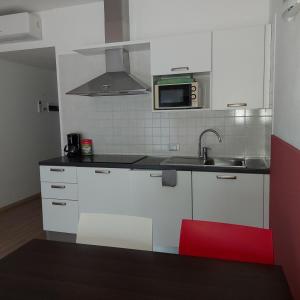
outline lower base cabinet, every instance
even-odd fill
[[[147,217],[153,219],[153,242],[154,250],[171,252],[176,251],[178,247],[181,221],[184,218],[192,218],[191,174],[191,172],[177,172],[178,178],[178,183],[176,187],[162,187],[162,171],[131,170],[117,169],[104,169],[78,168],[78,188],[79,194],[80,212],[91,213],[102,213],[121,214],[133,216]]]
[[[155,251],[172,252],[177,251],[179,242],[181,223],[181,219],[191,219],[192,217],[191,172],[177,171],[177,186],[173,187],[168,187],[162,186],[162,171],[131,171],[132,185],[132,199],[134,199],[134,210],[135,214],[145,217],[152,218],[153,222],[153,242]]]
[[[43,222],[43,230],[50,232],[56,232],[72,234],[76,234],[78,225],[79,215],[79,209],[77,187],[78,189],[77,180],[77,167],[57,166],[40,166],[41,188],[42,200]]]
[[[109,168],[41,167],[43,216],[44,231],[76,234],[80,213],[100,213],[119,214],[151,218],[153,222],[153,246],[155,251],[170,252],[176,252],[179,244],[180,230],[182,219],[204,220],[268,228],[268,176],[259,174],[240,174],[208,172],[177,171],[177,185],[173,187],[162,186],[162,170],[136,170]]]
[[[193,199],[193,219],[228,223],[259,227],[264,227],[264,175],[256,174],[239,174],[192,172]]]

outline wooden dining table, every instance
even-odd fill
[[[0,300],[28,299],[32,300],[75,299],[91,300],[96,299],[128,299],[132,300],[163,299],[179,299],[190,300],[194,299],[213,300],[277,300],[292,299],[287,282],[281,268],[276,266],[187,257],[177,255],[97,246],[75,244],[42,240],[33,240],[13,253],[0,260]]]

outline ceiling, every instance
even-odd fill
[[[1,53],[0,54],[0,59],[2,59],[14,62],[32,66],[41,68],[45,69],[54,70],[56,69],[56,64],[55,49],[53,48],[41,48],[39,49],[24,50]]]
[[[77,5],[84,4],[101,1],[102,0],[0,0],[0,15],[2,15],[14,13],[27,11],[30,12],[34,12],[64,7]]]

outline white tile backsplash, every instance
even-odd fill
[[[198,151],[198,141],[200,133],[207,128],[212,128],[218,130],[222,136],[223,142],[219,143],[217,138],[209,133],[203,140],[204,144],[211,148],[211,154],[221,156],[269,156],[270,150],[270,141],[272,118],[272,111],[268,109],[257,110],[215,111],[204,110],[196,111],[152,112],[151,96],[140,96],[113,97],[85,98],[73,96],[65,97],[63,105],[63,125],[64,135],[71,132],[80,132],[84,137],[93,139],[95,153],[144,153],[150,155],[196,155]],[[179,144],[180,150],[176,152],[169,150],[170,144],[175,145]]]

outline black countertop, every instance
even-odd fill
[[[270,171],[268,162],[263,159],[246,159],[247,168],[227,167],[203,166],[171,166],[161,165],[161,162],[165,160],[168,157],[162,157],[146,156],[143,158],[137,159],[135,163],[130,164],[126,163],[103,162],[101,155],[95,155],[91,157],[76,157],[72,158],[64,157],[59,157],[39,162],[39,166],[64,166],[85,167],[108,168],[142,169],[151,170],[168,170],[189,171],[212,172],[235,173],[263,174],[269,174]],[[123,155],[124,161],[126,161],[125,157],[133,157],[130,155]]]

